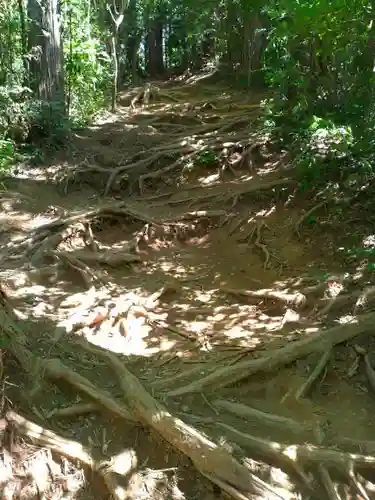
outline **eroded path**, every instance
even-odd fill
[[[55,480],[46,479],[45,492],[55,488],[60,496],[105,498],[109,491],[115,498],[204,498],[218,494],[212,484],[238,498],[284,498],[328,496],[329,482],[345,479],[352,484],[341,495],[363,495],[361,483],[349,478],[344,451],[372,455],[374,397],[371,391],[372,370],[366,354],[371,354],[373,328],[371,254],[364,252],[368,227],[341,225],[340,201],[324,205],[308,193],[300,194],[290,159],[266,138],[254,132],[261,96],[250,96],[222,88],[195,83],[155,88],[151,103],[142,102],[142,92],[124,96],[117,116],[103,116],[96,126],[76,136],[69,154],[42,168],[18,168],[19,180],[3,180],[8,189],[1,192],[1,276],[8,298],[3,304],[2,318],[5,334],[4,363],[15,386],[5,388],[17,411],[62,437],[83,443],[84,451],[68,450],[63,440],[37,438],[28,425],[15,423],[19,435],[27,435],[42,446],[37,459],[46,467],[55,464]],[[88,480],[73,465],[68,471],[55,456],[46,460],[45,448],[98,472],[99,482]],[[41,472],[33,474],[28,489],[40,490]],[[359,471],[372,458],[360,457],[354,461]],[[282,450],[295,443],[296,461]],[[355,216],[358,206],[345,207],[345,217]],[[9,485],[18,483],[10,466]],[[338,478],[331,472],[331,464],[342,473]],[[18,321],[7,304],[17,309]],[[13,463],[25,464],[24,455]],[[324,446],[309,449],[305,443]],[[316,223],[308,224],[311,213]]]

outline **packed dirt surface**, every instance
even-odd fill
[[[360,206],[356,196],[344,196],[332,186],[329,198],[319,197],[314,190],[301,192],[291,158],[256,127],[263,96],[212,85],[203,81],[154,84],[122,94],[117,114],[104,114],[94,126],[73,136],[68,151],[44,166],[21,165],[4,181],[1,196],[0,272],[1,280],[3,458],[0,466],[1,498],[210,499],[228,495],[234,498],[375,498],[375,429],[372,419],[375,409],[375,375],[372,368],[374,315],[373,238],[365,221],[358,217]]]

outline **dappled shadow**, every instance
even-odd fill
[[[105,194],[123,193],[126,189],[139,191],[146,189],[146,175],[154,189],[158,183],[162,187],[187,183],[182,177],[188,176],[193,167],[205,165],[208,171],[213,168],[217,170],[223,164],[222,159],[228,164],[229,180],[235,176],[235,164],[249,164],[254,149],[254,156],[260,155],[255,150],[262,142],[250,125],[259,115],[260,109],[259,104],[260,96],[231,91],[224,87],[203,87],[199,85],[177,85],[165,88],[153,86],[150,102],[142,102],[144,89],[134,89],[120,96],[121,107],[116,114],[105,114],[88,130],[75,133],[72,139],[73,157],[69,168],[65,168],[60,182],[65,183],[68,193],[84,184],[93,185],[104,190]],[[140,102],[134,100],[139,94],[142,98]],[[261,154],[259,164],[265,163]],[[140,186],[136,186],[141,175]]]
[[[242,138],[238,139],[238,109],[245,117],[252,113],[252,103],[218,88],[192,98],[192,90],[181,86],[168,95],[179,102],[149,104],[134,112],[126,108],[76,137],[76,161],[71,164],[74,179],[68,177],[63,190],[36,177],[14,182],[12,192],[2,192],[1,281],[6,285],[23,333],[12,332],[32,354],[26,360],[39,374],[36,389],[29,384],[35,378],[14,364],[15,347],[8,331],[12,349],[7,369],[15,386],[6,389],[7,397],[41,424],[80,442],[101,460],[123,453],[138,457],[121,476],[129,495],[138,495],[146,488],[155,497],[181,498],[181,489],[187,498],[202,497],[209,481],[199,479],[187,456],[207,478],[224,488],[212,474],[229,470],[226,454],[217,464],[207,459],[206,468],[198,460],[206,435],[231,453],[270,464],[248,463],[244,466],[284,492],[289,498],[305,487],[304,466],[329,461],[320,448],[312,452],[301,444],[297,463],[286,459],[292,442],[322,444],[315,434],[316,427],[329,426],[324,444],[346,448],[335,436],[350,437],[352,448],[371,438],[374,403],[371,394],[365,390],[370,379],[367,354],[373,352],[372,332],[373,282],[367,249],[373,245],[365,223],[353,237],[349,224],[338,226],[339,216],[320,206],[314,210],[314,225],[306,217],[315,201],[295,193],[295,182],[282,153],[262,143],[251,149],[255,138],[241,121]],[[167,123],[179,127],[189,114],[187,102],[196,106],[191,120],[211,121],[217,128],[217,117],[234,112],[232,143],[225,145],[220,131],[218,156],[208,158],[201,155],[190,170],[155,178],[130,198],[100,198],[95,189],[81,187],[86,175],[95,186],[97,173],[106,184],[109,170],[145,159],[146,175],[174,162],[168,155],[146,163],[162,145]],[[213,135],[194,137],[187,127],[175,130],[178,144],[191,138],[211,150]],[[119,375],[111,351],[137,378],[135,382],[127,371]],[[110,155],[110,163],[92,169],[100,154]],[[294,478],[289,485],[275,471],[280,467]],[[345,255],[349,240],[358,251],[348,260]],[[148,198],[138,192],[153,187]],[[149,434],[145,424],[162,435]],[[77,406],[76,390],[84,395]],[[358,466],[363,468],[365,459],[358,459]],[[185,430],[183,421],[194,427]],[[188,456],[180,455],[171,444]]]

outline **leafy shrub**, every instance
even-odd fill
[[[105,105],[107,93],[106,88],[110,80],[111,64],[111,60],[104,47],[97,39],[89,41],[70,41],[65,51],[70,54],[66,59],[66,70],[67,78],[70,88],[70,114],[73,121],[78,125],[84,125]]]

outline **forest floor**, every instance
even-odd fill
[[[228,493],[232,498],[375,498],[375,422],[375,378],[370,359],[375,354],[374,325],[373,229],[359,197],[333,186],[323,194],[298,188],[295,169],[289,156],[256,129],[263,96],[210,84],[203,80],[151,85],[122,94],[117,114],[106,113],[91,127],[74,135],[68,151],[44,166],[19,165],[13,174],[2,181],[0,223],[1,326],[4,334],[1,366],[2,458],[0,462],[1,498],[214,499]]]

